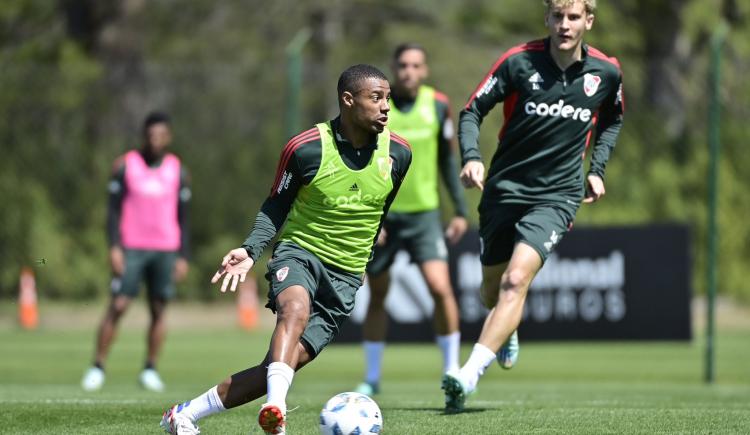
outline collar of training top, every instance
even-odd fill
[[[581,45],[582,52],[580,61],[575,62],[585,63],[589,56],[588,50],[589,48],[587,44],[584,41]],[[549,36],[544,39],[544,43],[545,51],[547,54],[553,61],[550,49],[550,38]]]
[[[343,136],[340,131],[340,121],[341,123],[340,116],[331,121],[331,126],[334,134],[334,138],[337,144],[344,145],[354,148],[351,142],[345,138]],[[372,135],[370,143],[363,147],[359,148],[359,150],[373,150],[377,148],[378,135]]]

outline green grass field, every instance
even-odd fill
[[[494,365],[483,378],[478,392],[467,401],[468,412],[458,415],[443,415],[443,395],[439,387],[439,352],[431,345],[393,345],[386,349],[382,394],[376,397],[384,416],[384,434],[613,433],[750,433],[750,330],[736,329],[722,331],[718,342],[717,383],[711,387],[701,383],[703,344],[700,338],[691,343],[523,343],[518,367],[506,372]],[[231,373],[255,364],[265,352],[269,336],[268,329],[251,334],[231,328],[190,327],[183,321],[171,329],[160,367],[169,391],[160,395],[143,391],[135,384],[144,352],[143,325],[125,325],[109,359],[107,384],[100,393],[84,393],[79,387],[80,378],[90,359],[93,343],[93,328],[46,328],[26,333],[6,324],[0,330],[0,434],[157,434],[161,412],[171,404],[192,398]],[[317,434],[317,415],[325,401],[336,393],[349,390],[361,379],[362,357],[359,346],[331,346],[315,362],[296,375],[288,402],[290,407],[300,407],[289,415],[288,434]],[[199,422],[204,434],[260,434],[255,422],[259,401]],[[466,357],[470,347],[463,347],[462,359]]]

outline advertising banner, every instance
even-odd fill
[[[691,337],[690,306],[690,248],[688,227],[677,225],[606,228],[576,228],[565,237],[534,280],[527,298],[519,335],[522,340],[687,340]],[[391,286],[385,303],[390,319],[388,341],[434,341],[432,326],[433,301],[417,267],[406,252],[400,252],[391,270]],[[479,298],[482,270],[479,260],[479,243],[477,231],[469,231],[459,244],[450,247],[450,270],[453,287],[460,309],[462,340],[476,341],[487,313]],[[336,342],[359,341],[369,299],[369,289],[366,284],[358,293],[355,309],[350,320],[342,329]]]

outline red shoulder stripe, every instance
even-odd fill
[[[282,151],[273,185],[271,191],[271,196],[277,188],[282,179],[284,173],[290,159],[296,149],[303,144],[321,138],[317,127],[313,128],[295,136],[288,142]]]
[[[434,96],[436,101],[440,102],[446,106],[446,117],[448,118],[452,118],[452,110],[451,110],[449,97],[445,94],[439,91],[435,90],[434,92]]]
[[[621,76],[623,75],[619,61],[614,57],[610,57],[594,47],[588,45],[588,54],[593,57],[598,59],[603,60],[615,66]],[[625,96],[621,94],[621,99],[622,111],[625,112]]]
[[[302,138],[302,137],[314,132],[319,132],[318,128],[317,127],[313,127],[309,129],[298,134],[294,136],[288,141],[287,146],[291,143],[298,139]]]
[[[544,40],[536,40],[513,47],[507,51],[497,60],[483,80],[478,85],[470,97],[465,107],[467,110],[475,98],[480,89],[487,83],[497,70],[510,56],[527,51],[539,51],[544,50]]]
[[[503,105],[504,120],[503,125],[499,133],[498,138],[499,142],[504,136],[509,122],[508,122],[514,111],[518,101],[519,93],[515,91],[508,96],[507,95]]]
[[[581,157],[583,161],[584,160],[585,160],[587,150],[588,150],[592,136],[594,130],[598,121],[599,117],[599,112],[598,110],[593,114],[591,123],[592,121],[591,127],[588,132],[586,136],[586,137],[585,147]]]
[[[296,143],[303,139],[312,133],[312,129],[311,129],[292,137],[284,147],[280,156],[279,164],[284,166],[280,166],[277,171],[277,178],[282,171],[283,173],[283,169],[286,165],[282,163],[288,160],[290,154],[294,151],[293,149]]]
[[[277,170],[275,185],[281,177],[290,157],[299,145],[310,138],[316,137],[317,127],[306,131],[295,136],[287,143],[282,151],[279,162],[279,166]]]
[[[436,100],[447,105],[449,105],[450,104],[449,97],[445,94],[439,91],[435,90],[434,92],[434,96]]]
[[[308,131],[296,136],[290,140],[282,151],[277,170],[276,175],[271,191],[271,196],[278,187],[282,180],[286,168],[291,157],[296,149],[303,144],[319,138],[319,133]]]
[[[407,149],[411,150],[411,147],[406,139],[403,138],[392,132],[390,134],[390,139],[406,147]]]
[[[588,54],[595,58],[600,59],[612,64],[617,67],[617,69],[621,71],[620,62],[614,57],[610,57],[594,47],[588,45]]]

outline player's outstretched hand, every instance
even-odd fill
[[[252,267],[254,263],[253,259],[249,257],[247,251],[243,248],[238,248],[230,251],[222,258],[221,264],[211,280],[212,283],[217,283],[222,276],[224,277],[221,287],[221,292],[226,292],[228,286],[231,280],[230,290],[233,292],[237,289],[238,282],[244,282],[247,274]]]
[[[588,175],[587,180],[586,191],[586,195],[583,202],[586,203],[592,203],[600,199],[606,193],[603,180],[599,176],[595,175]]]
[[[484,183],[484,173],[485,169],[483,163],[477,160],[472,160],[465,164],[460,174],[461,181],[465,188],[469,188],[476,187],[483,191]]]

